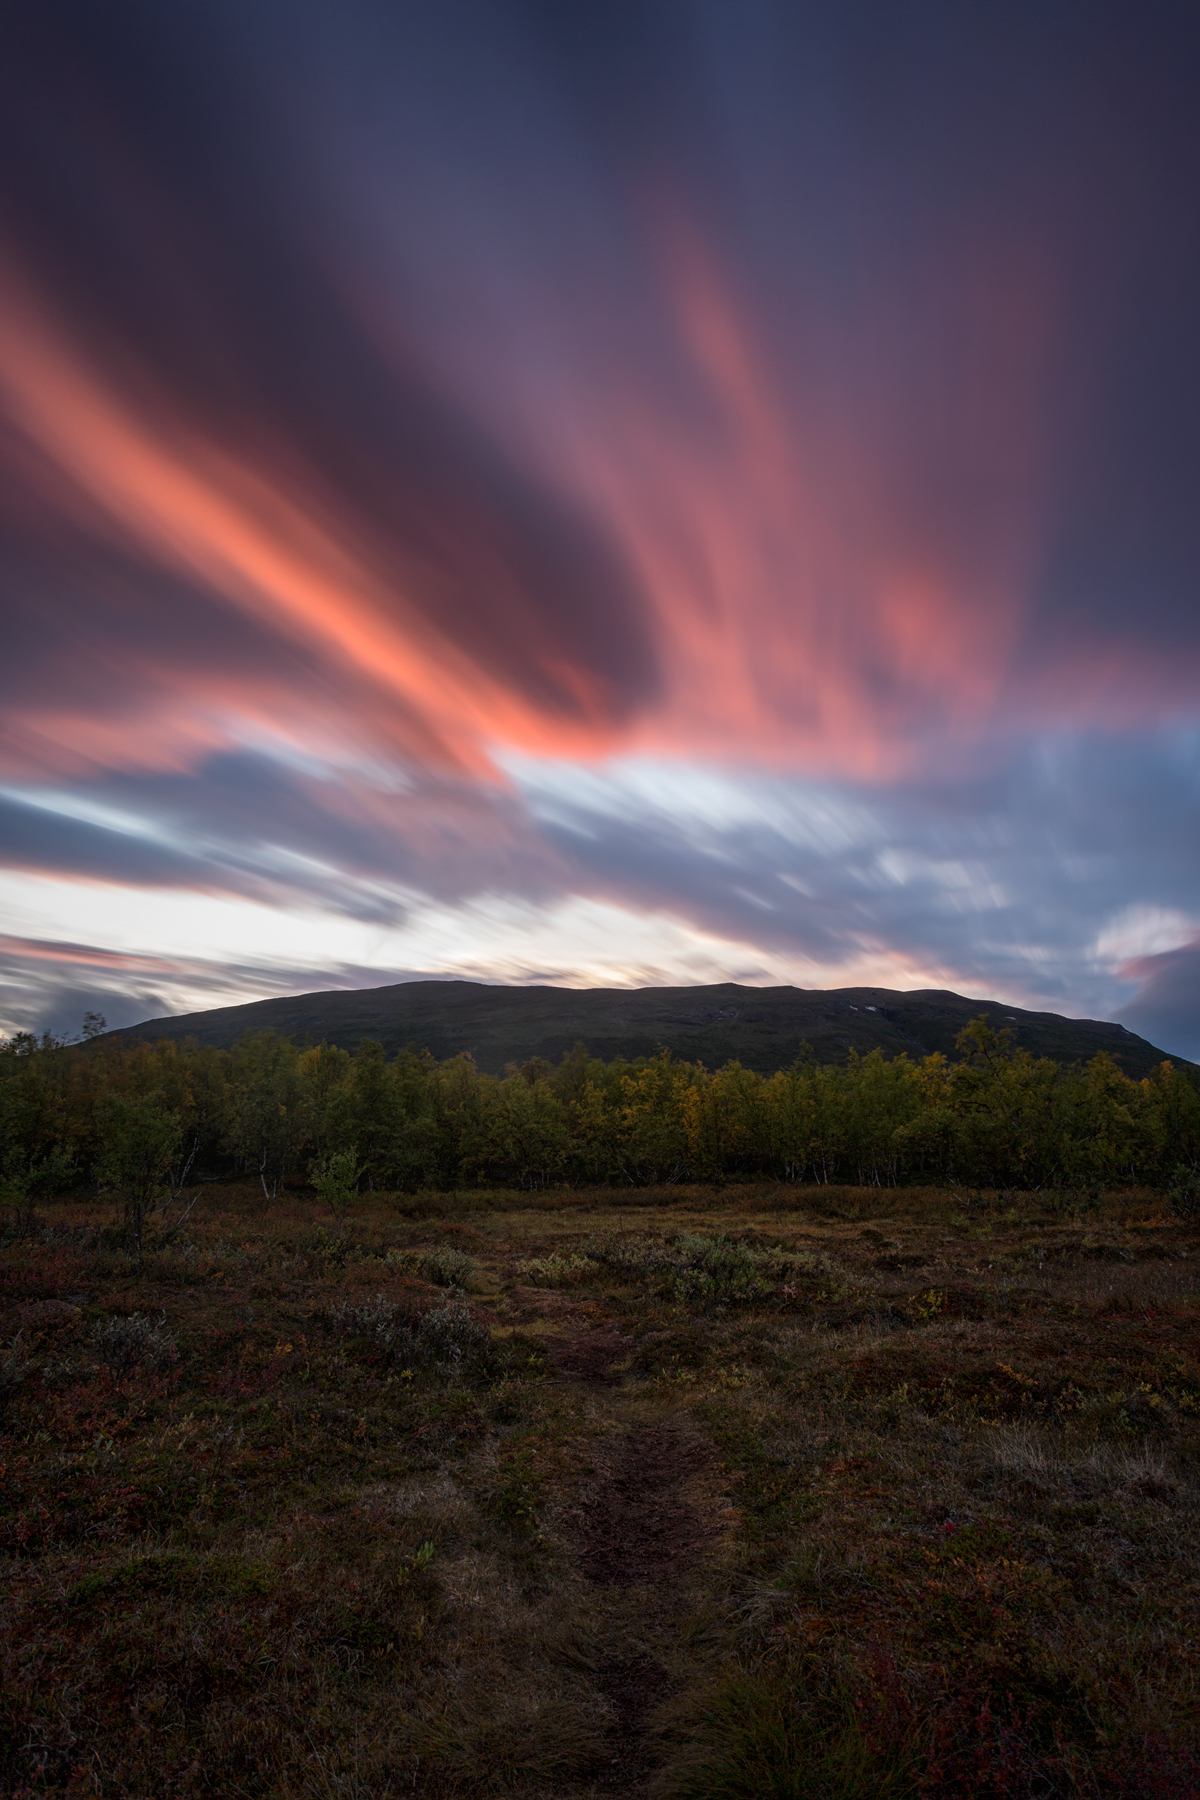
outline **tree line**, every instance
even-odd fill
[[[913,1182],[999,1188],[1195,1185],[1200,1162],[1200,1092],[1195,1071],[1164,1062],[1147,1079],[1132,1080],[1104,1053],[1073,1067],[1030,1055],[980,1017],[959,1035],[957,1060],[853,1055],[847,1066],[819,1065],[806,1045],[793,1065],[766,1076],[732,1062],[715,1071],[660,1054],[631,1061],[600,1062],[579,1044],[555,1066],[537,1057],[497,1078],[479,1070],[467,1053],[441,1062],[412,1048],[389,1058],[378,1043],[364,1042],[354,1051],[267,1034],[246,1037],[230,1050],[169,1041],[70,1045],[25,1034],[0,1043],[0,1192],[13,1208],[84,1186],[122,1196],[132,1221],[205,1176],[251,1177],[271,1200],[285,1183],[311,1183],[337,1206],[362,1187],[394,1191],[484,1185],[535,1188],[567,1182],[633,1185],[767,1177],[785,1181],[892,1185]]]

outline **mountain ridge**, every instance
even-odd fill
[[[104,1034],[97,1044],[145,1039],[186,1039],[227,1048],[247,1032],[266,1030],[352,1049],[365,1039],[379,1040],[390,1055],[409,1045],[443,1059],[466,1051],[489,1074],[538,1056],[555,1063],[579,1041],[604,1061],[650,1055],[664,1047],[678,1058],[717,1066],[735,1059],[765,1073],[793,1062],[808,1042],[819,1062],[845,1063],[852,1051],[918,1057],[937,1051],[952,1057],[958,1032],[981,1012],[995,1028],[1015,1030],[1016,1047],[1063,1062],[1085,1061],[1105,1049],[1127,1074],[1140,1079],[1168,1055],[1113,1021],[1073,1019],[943,990],[760,988],[730,983],[691,987],[577,989],[548,986],[505,986],[428,978],[367,989],[329,989],[154,1019]]]

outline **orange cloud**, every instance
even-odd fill
[[[1090,715],[1112,688],[1112,646],[1074,646],[1030,675],[1020,657],[1039,551],[1048,430],[1042,389],[1057,330],[1053,281],[1031,252],[970,256],[924,278],[952,314],[942,360],[923,378],[904,364],[903,312],[928,301],[892,295],[789,364],[693,237],[666,233],[665,286],[683,378],[678,391],[622,353],[588,375],[585,405],[566,410],[521,455],[543,464],[547,504],[589,519],[624,572],[661,665],[653,689],[631,698],[566,628],[582,608],[568,572],[549,596],[523,591],[519,518],[506,517],[503,499],[440,521],[432,550],[386,528],[264,426],[233,448],[189,417],[178,400],[127,369],[120,376],[67,334],[10,272],[0,284],[0,389],[7,411],[79,512],[149,567],[210,597],[307,658],[310,680],[192,668],[114,636],[113,659],[139,674],[116,709],[99,700],[16,701],[7,739],[50,764],[185,768],[249,731],[335,752],[349,744],[495,781],[494,748],[589,760],[627,749],[750,760],[879,780],[910,773],[949,741],[971,742],[1018,716]],[[436,551],[458,533],[462,559],[454,597]],[[1126,684],[1127,710],[1151,705],[1160,681]],[[463,628],[464,608],[493,625],[481,636]],[[610,636],[629,624],[614,607]]]
[[[478,775],[492,771],[485,745],[499,740],[532,751],[595,753],[613,742],[603,682],[587,669],[548,665],[564,688],[570,709],[532,705],[430,619],[430,588],[436,592],[439,571],[399,565],[346,533],[331,497],[320,493],[281,451],[257,464],[205,440],[163,405],[132,399],[56,335],[10,278],[0,290],[0,384],[10,416],[89,503],[149,561],[197,583],[330,663],[350,688],[366,689],[368,712],[387,694],[422,723],[427,757]],[[173,767],[180,751],[200,749],[219,735],[220,695],[210,697],[207,723],[193,716],[159,732],[141,750],[122,742],[121,727],[105,719],[76,720],[73,727],[88,752]],[[68,721],[48,712],[35,727],[48,740],[62,739]],[[479,606],[487,607],[490,569],[481,557]]]
[[[676,236],[668,280],[680,343],[690,360],[696,403],[673,414],[614,369],[597,416],[584,417],[572,446],[580,479],[636,569],[668,645],[669,697],[638,729],[657,748],[687,747],[878,778],[911,769],[935,731],[974,735],[990,725],[1019,640],[1029,593],[1036,539],[1042,375],[1053,316],[1048,297],[1036,296],[997,319],[993,295],[964,333],[980,354],[981,369],[964,371],[954,417],[928,422],[895,387],[894,368],[859,371],[843,382],[799,381],[770,355],[706,254]],[[975,459],[977,484],[990,488],[974,531],[920,490],[913,476],[954,457]]]
[[[184,973],[197,965],[156,956],[142,956],[105,950],[95,946],[31,939],[0,935],[0,959],[16,959],[22,962],[41,962],[72,967],[87,967],[132,974],[138,973],[160,975]]]

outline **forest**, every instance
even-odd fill
[[[581,1043],[556,1066],[536,1058],[498,1078],[481,1072],[466,1053],[443,1062],[410,1048],[389,1059],[378,1044],[364,1041],[355,1052],[261,1033],[227,1050],[187,1043],[69,1044],[25,1033],[0,1044],[0,1193],[18,1211],[55,1194],[89,1189],[120,1201],[137,1238],[148,1212],[207,1179],[251,1177],[271,1201],[285,1184],[308,1184],[337,1211],[359,1192],[508,1186],[526,1190],[581,1183],[633,1186],[689,1181],[758,1180],[885,1187],[908,1183],[1075,1192],[1141,1184],[1195,1195],[1200,1167],[1200,1089],[1194,1072],[1165,1061],[1146,1079],[1131,1080],[1104,1053],[1070,1067],[1022,1051],[980,1017],[959,1034],[957,1058],[885,1059],[878,1050],[843,1067],[819,1065],[810,1052],[768,1077],[731,1063],[715,1071],[661,1054],[631,1062],[594,1060]]]

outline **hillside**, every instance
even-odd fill
[[[793,1062],[807,1040],[820,1062],[845,1063],[851,1050],[918,1057],[937,1050],[952,1057],[957,1035],[970,1020],[984,1012],[996,1027],[1014,1029],[1018,1047],[1065,1062],[1088,1059],[1103,1048],[1127,1074],[1140,1079],[1166,1055],[1119,1024],[1067,1018],[934,990],[757,988],[733,984],[635,989],[582,989],[492,986],[460,981],[425,980],[370,989],[322,991],[146,1021],[106,1038],[193,1038],[200,1043],[227,1047],[247,1032],[267,1030],[351,1048],[367,1037],[381,1042],[390,1054],[409,1044],[443,1059],[468,1050],[481,1068],[494,1074],[536,1055],[555,1062],[579,1040],[603,1060],[649,1055],[664,1046],[676,1057],[717,1067],[734,1058],[764,1073]]]

